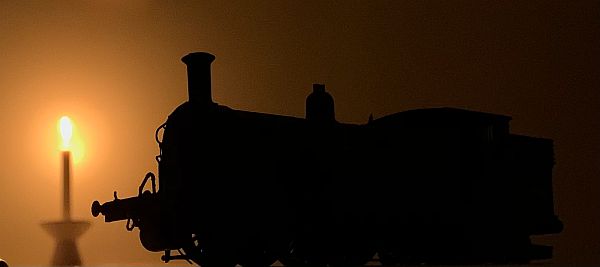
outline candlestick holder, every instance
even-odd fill
[[[73,220],[61,220],[63,221],[46,222],[41,224],[42,228],[55,238],[56,243],[51,263],[51,266],[81,266],[82,262],[77,245],[77,239],[89,229],[90,225],[89,221]]]
[[[42,228],[55,238],[56,243],[51,263],[51,266],[81,266],[82,262],[77,245],[77,239],[87,231],[90,226],[89,221],[75,220],[71,220],[71,192],[70,188],[71,172],[71,163],[70,140],[72,136],[72,125],[70,120],[67,116],[63,116],[59,121],[60,129],[60,134],[63,140],[62,148],[65,149],[60,153],[62,154],[63,186],[63,191],[62,208],[63,216],[61,221],[47,222],[41,224]]]
[[[42,224],[42,228],[55,238],[56,243],[51,263],[52,266],[82,266],[81,257],[77,248],[77,239],[85,233],[90,227],[90,223],[87,221],[83,221],[61,220],[63,221],[46,222]]]

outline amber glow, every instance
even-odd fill
[[[60,118],[59,123],[59,129],[62,140],[62,149],[66,151],[66,150],[70,150],[71,145],[71,141],[73,132],[73,128],[72,123],[69,117],[68,116],[64,116]]]
[[[74,170],[72,218],[94,221],[91,229],[81,240],[80,254],[86,266],[174,266],[160,261],[161,253],[148,252],[141,246],[138,232],[126,232],[124,223],[105,223],[89,214],[92,200],[109,201],[116,190],[122,198],[135,195],[145,172],[158,170],[155,157],[160,151],[154,139],[154,131],[187,97],[186,67],[179,59],[188,52],[207,51],[218,57],[212,64],[213,102],[235,109],[304,117],[304,104],[312,83],[324,83],[335,100],[337,121],[364,124],[372,112],[375,119],[392,113],[416,108],[452,106],[512,116],[511,129],[518,133],[555,139],[555,165],[553,171],[556,211],[566,224],[564,233],[543,244],[554,244],[555,257],[549,265],[581,265],[600,266],[600,127],[600,60],[600,9],[600,1],[477,1],[146,1],[139,0],[33,1],[0,1],[0,97],[3,151],[0,155],[0,256],[11,266],[48,266],[55,243],[38,225],[43,220],[58,218],[59,208],[62,139],[57,125],[61,116],[68,115],[73,123],[69,150]]]

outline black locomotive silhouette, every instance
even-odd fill
[[[336,122],[333,99],[322,84],[313,84],[313,92],[306,98],[306,119],[232,109],[212,102],[210,66],[215,57],[209,53],[199,52],[185,55],[181,60],[187,65],[189,100],[177,107],[155,134],[161,153],[157,157],[159,178],[157,191],[154,174],[148,173],[140,187],[138,196],[114,200],[101,205],[97,200],[92,205],[93,216],[104,214],[106,222],[127,220],[127,230],[139,227],[141,244],[149,251],[164,252],[163,260],[186,259],[203,266],[267,266],[278,260],[287,266],[325,266],[364,265],[375,257],[385,265],[422,263],[449,264],[528,262],[552,257],[552,247],[532,244],[529,236],[562,232],[562,224],[554,213],[552,179],[554,160],[552,140],[513,134],[508,130],[511,117],[454,108],[433,108],[405,111],[374,119],[360,125]],[[150,179],[152,190],[143,190]]]

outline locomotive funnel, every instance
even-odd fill
[[[210,53],[202,52],[195,52],[186,55],[180,60],[187,65],[188,87],[189,102],[195,105],[209,105],[213,103],[211,93],[211,71],[210,66],[216,57]]]

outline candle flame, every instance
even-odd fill
[[[62,148],[63,150],[67,150],[70,148],[71,144],[71,140],[73,132],[73,128],[72,123],[69,117],[67,116],[62,116],[59,121],[60,135],[61,133],[62,141]]]

